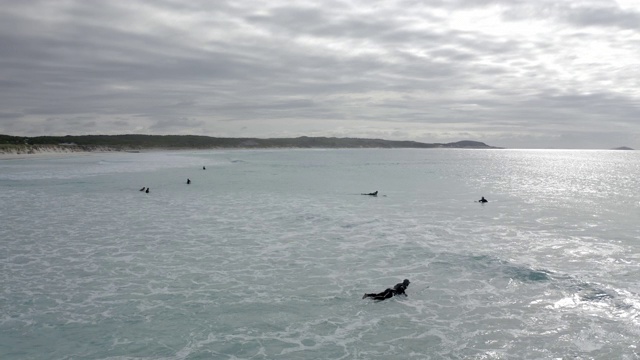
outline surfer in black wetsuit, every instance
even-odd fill
[[[381,301],[395,296],[403,294],[403,295],[408,296],[405,292],[410,282],[407,278],[401,283],[396,284],[392,290],[392,288],[388,288],[384,291],[380,293],[365,293],[362,299],[368,298],[372,298],[375,300]]]
[[[379,191],[376,191],[372,193],[362,193],[361,195],[376,196],[377,196],[378,192]]]
[[[145,193],[149,193],[149,189],[147,186]]]
[[[487,203],[489,201],[487,200],[483,197],[477,202],[483,203]]]
[[[191,180],[189,179],[188,178],[186,183],[189,184],[191,183]]]
[[[205,166],[203,166],[203,170],[206,170]]]

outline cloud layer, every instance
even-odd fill
[[[640,148],[640,1],[497,0],[371,1],[358,0],[278,1],[137,0],[133,1],[25,0],[6,3],[0,10],[0,133],[15,135],[117,134],[128,133],[163,134],[197,134],[235,137],[344,136],[442,142],[470,139],[506,147],[610,148],[623,145]]]

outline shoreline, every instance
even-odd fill
[[[91,153],[124,152],[124,149],[119,149],[103,146],[93,146],[89,147],[77,146],[51,145],[35,145],[31,146],[27,145],[13,145],[6,146],[0,145],[0,160],[11,160],[20,159],[62,157],[83,155],[87,155]]]
[[[15,151],[8,151],[0,146],[0,161],[7,160],[36,159],[58,158],[76,156],[87,156],[93,154],[119,153],[140,154],[155,152],[208,151],[234,151],[257,150],[273,151],[276,150],[330,150],[349,149],[354,150],[363,149],[382,149],[386,150],[405,149],[409,148],[387,148],[383,147],[375,148],[370,147],[364,148],[352,148],[348,147],[342,148],[333,147],[329,148],[315,147],[227,147],[202,148],[156,148],[134,149],[122,149],[105,147],[89,148],[78,148],[72,149],[55,146],[50,147],[40,146],[34,149]],[[541,150],[564,151],[621,151],[610,149],[510,149],[513,150]],[[415,148],[411,148],[419,150],[435,150],[439,149],[456,150],[495,150],[497,149],[470,148],[431,148],[427,149]]]
[[[192,151],[222,150],[237,149],[235,148],[212,148],[208,149],[186,148],[158,148],[136,149],[119,149],[115,148],[101,147],[94,149],[83,149],[79,148],[71,149],[56,147],[57,146],[48,147],[40,146],[39,148],[26,151],[7,151],[0,147],[0,161],[7,160],[38,159],[58,158],[78,156],[86,156],[94,154],[140,154],[156,152]]]
[[[7,160],[35,159],[53,158],[60,157],[85,156],[94,153],[105,153],[107,152],[91,151],[85,151],[63,152],[41,151],[40,152],[28,153],[0,153],[0,161]]]

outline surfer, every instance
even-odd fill
[[[151,189],[147,187],[145,193],[149,193],[149,189]]]
[[[142,191],[140,192],[145,191],[146,187],[142,187],[139,191]]]
[[[404,294],[402,295],[409,296],[405,292],[410,282],[407,278],[401,283],[396,284],[392,290],[392,288],[388,288],[384,291],[380,293],[365,293],[362,299],[368,298],[372,298],[380,301],[399,295]]]
[[[378,192],[379,191],[376,191],[372,193],[362,193],[361,195],[376,196],[377,196]]]
[[[186,183],[189,184],[191,183],[191,180],[189,179],[188,178]]]
[[[205,166],[203,166],[203,170],[206,170]]]
[[[489,201],[487,200],[483,197],[479,200],[478,201],[478,202],[482,203],[486,203]]]

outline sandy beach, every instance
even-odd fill
[[[23,153],[18,154],[16,153],[0,153],[0,161],[3,160],[31,159],[51,158],[58,157],[79,156],[91,154],[93,152],[39,152],[37,153],[33,153],[29,154]]]
[[[97,147],[94,149],[88,150],[78,147],[56,146],[35,146],[28,148],[4,148],[0,147],[0,160],[31,159],[36,159],[58,157],[78,156],[91,154],[92,153],[99,153],[119,151],[111,148],[103,147]]]

